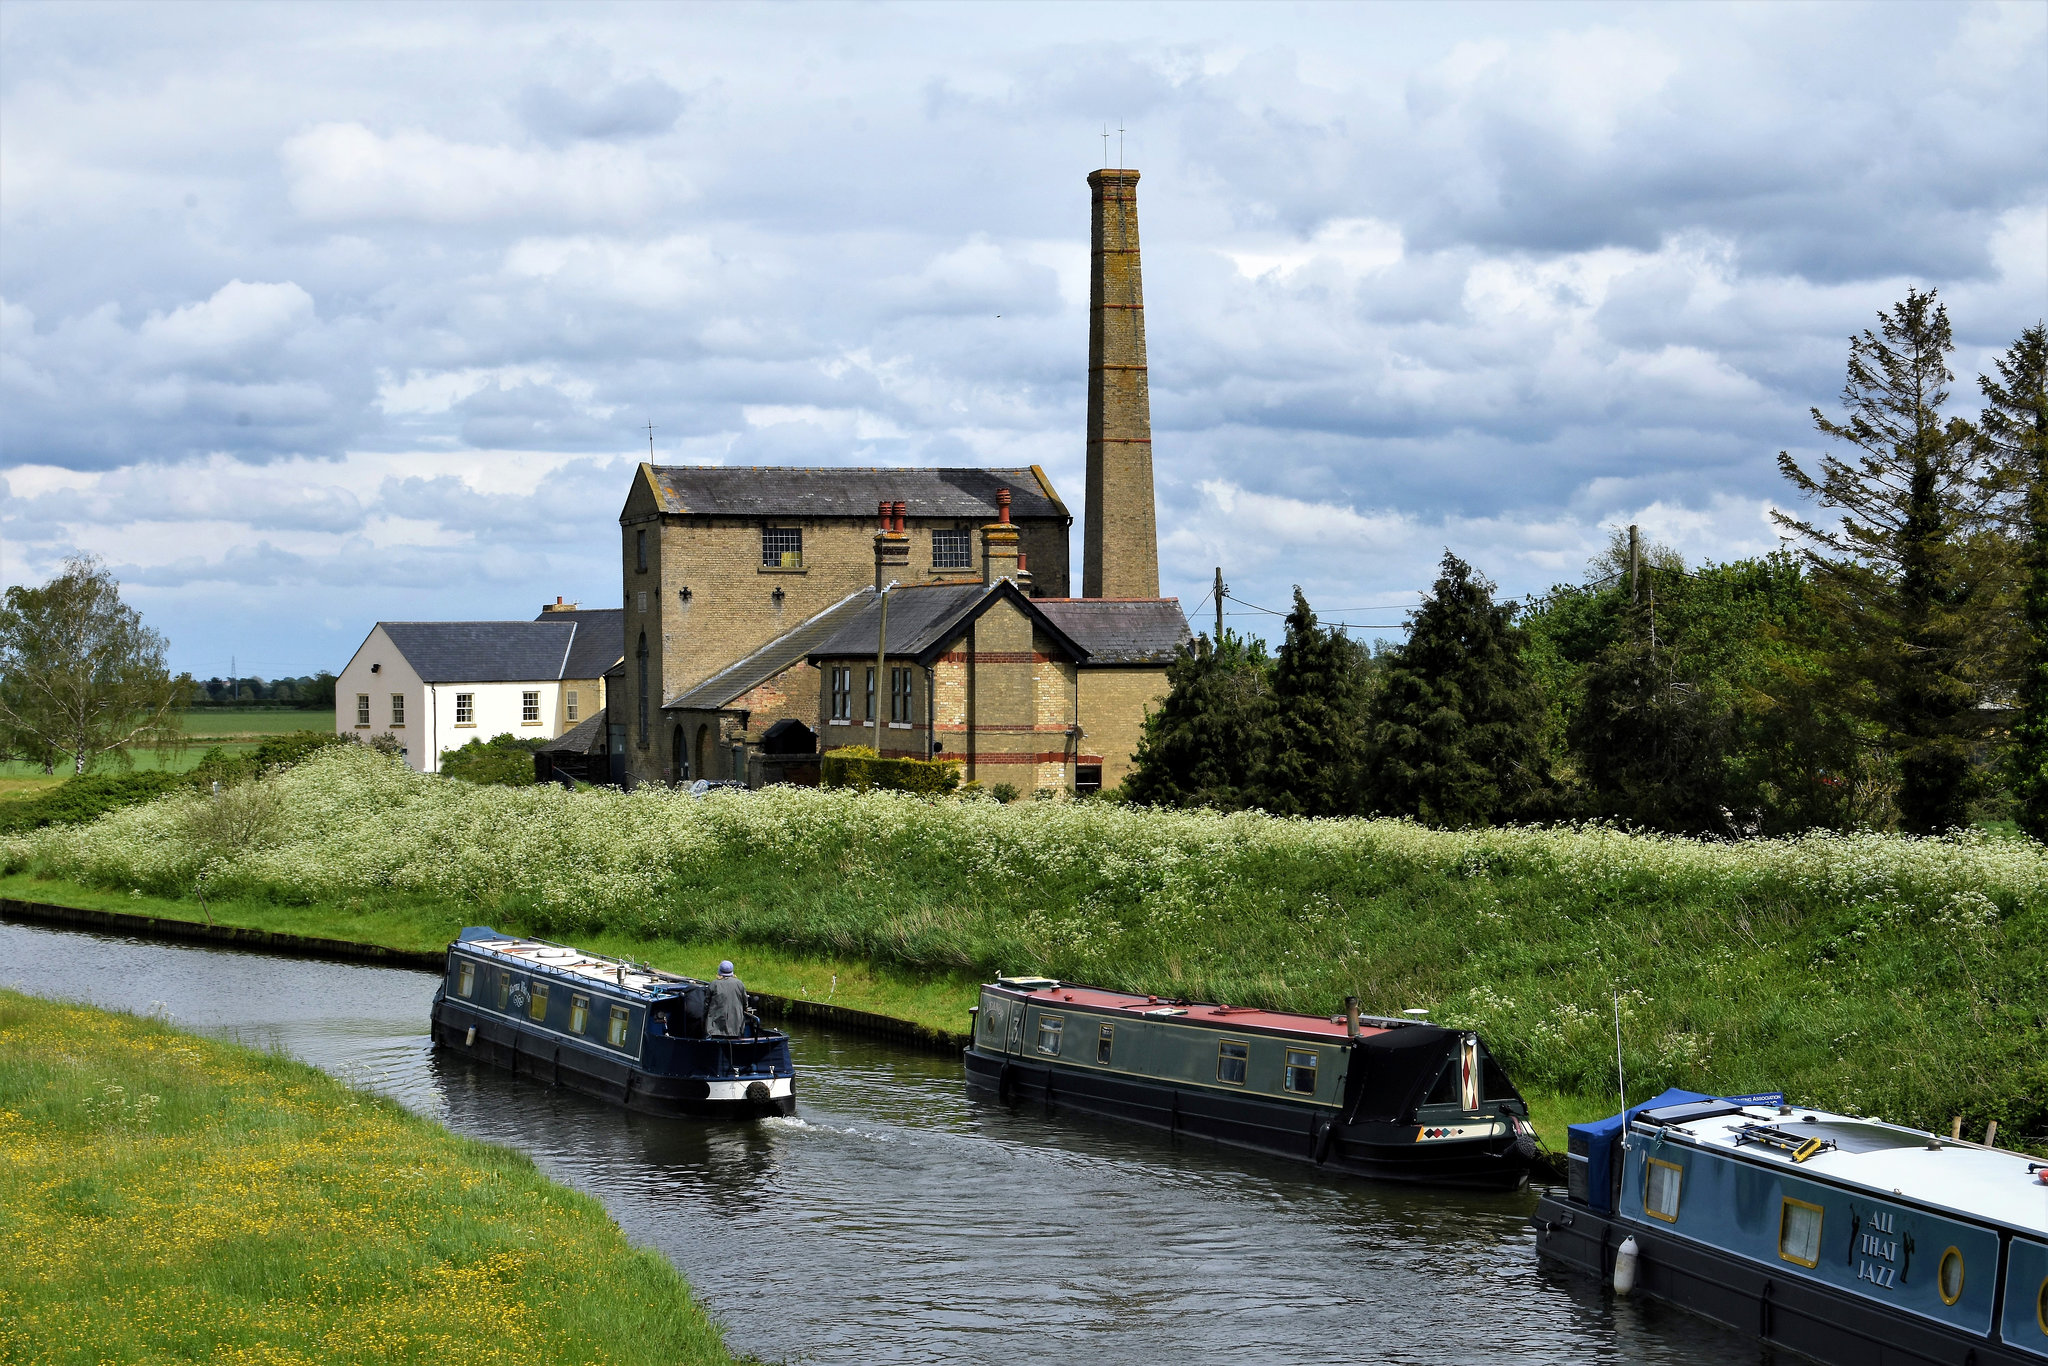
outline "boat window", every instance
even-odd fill
[[[1460,1102],[1458,1069],[1454,1062],[1447,1061],[1435,1084],[1424,1103],[1456,1105]]]
[[[1113,1025],[1105,1023],[1100,1026],[1097,1053],[1097,1062],[1102,1065],[1108,1065],[1112,1060]]]
[[[1315,1050],[1287,1049],[1286,1054],[1283,1089],[1298,1094],[1313,1095],[1316,1089],[1319,1055]]]
[[[622,1048],[626,1046],[629,1017],[629,1012],[626,1007],[614,1005],[610,1009],[607,1039],[611,1046]]]
[[[589,1009],[589,997],[582,995],[573,995],[570,1014],[570,1030],[578,1035],[587,1033]]]
[[[549,984],[536,982],[531,985],[528,1006],[529,1017],[537,1022],[546,1020],[549,994]]]
[[[502,968],[497,970],[498,1009],[508,1011],[511,1007],[511,991],[513,980],[510,972]]]
[[[1810,1268],[1818,1265],[1823,1211],[1819,1206],[1787,1197],[1782,1200],[1780,1242],[1780,1255],[1783,1260]]]
[[[1676,1222],[1683,1174],[1682,1166],[1651,1157],[1646,1164],[1644,1199],[1645,1212],[1650,1216],[1668,1222]]]
[[[1240,1041],[1221,1041],[1219,1045],[1217,1072],[1218,1081],[1241,1086],[1246,1082],[1248,1058],[1248,1044]]]
[[[1040,1017],[1037,1039],[1037,1052],[1054,1057],[1059,1054],[1064,1021],[1061,1017]]]
[[[463,962],[458,965],[457,982],[458,994],[466,998],[473,997],[475,982],[475,964]]]
[[[1951,1246],[1942,1256],[1937,1273],[1937,1288],[1944,1305],[1954,1305],[1961,1299],[1964,1283],[1964,1260],[1958,1248]]]
[[[2036,1305],[2037,1323],[2044,1335],[2048,1335],[2048,1277],[2044,1277],[2037,1291]]]

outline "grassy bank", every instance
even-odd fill
[[[120,812],[93,825],[0,841],[0,864],[92,887],[186,899],[202,870],[216,895],[309,922],[264,924],[353,937],[350,920],[440,914],[442,927],[481,918],[587,943],[712,945],[960,984],[994,971],[1032,971],[1138,989],[1326,1012],[1352,992],[1375,1011],[1427,1006],[1441,1020],[1482,1030],[1527,1089],[1562,1097],[1612,1095],[1614,993],[1619,993],[1631,1091],[1673,1084],[1731,1091],[1782,1087],[1805,1100],[1939,1126],[1997,1118],[2009,1137],[2048,1132],[2048,855],[2025,840],[1817,836],[1729,845],[1635,836],[1603,828],[1440,832],[1392,821],[1299,822],[1059,803],[933,803],[899,796],[782,790],[697,800],[649,789],[630,794],[477,788],[412,775],[367,753],[340,752],[278,775],[236,799],[268,821],[224,822],[195,796]]]
[[[304,1064],[179,1032],[159,1022],[0,991],[0,1359],[54,1363],[186,1360],[318,1363],[464,1360],[482,1362],[727,1362],[719,1335],[670,1265],[655,1253],[632,1249],[598,1203],[544,1179],[522,1155],[456,1137],[390,1102],[351,1089]]]

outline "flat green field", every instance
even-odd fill
[[[267,708],[201,708],[183,712],[185,732],[196,739],[221,736],[263,736],[309,730],[333,733],[335,717],[332,709],[321,711]]]
[[[182,751],[163,755],[149,748],[133,752],[135,770],[185,772],[195,767],[207,749],[217,747],[234,756],[248,753],[269,736],[308,730],[333,733],[334,711],[302,711],[286,709],[201,709],[182,713],[185,733],[191,739]],[[9,761],[0,763],[0,798],[62,780],[70,774],[62,766],[54,777],[45,778],[37,766]],[[112,771],[104,763],[98,771]]]
[[[51,1363],[203,1361],[299,1364],[464,1361],[490,1363],[727,1363],[719,1333],[667,1260],[631,1246],[597,1201],[546,1180],[522,1154],[458,1137],[386,1100],[350,1088],[305,1064],[177,1031],[159,1022],[0,991],[0,1360]]]

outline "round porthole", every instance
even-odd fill
[[[2037,1323],[2044,1335],[2048,1335],[2048,1276],[2044,1278],[2037,1292],[2036,1306]]]
[[[1937,1288],[1944,1305],[1954,1305],[1960,1300],[1963,1290],[1965,1269],[1962,1255],[1957,1248],[1951,1247],[1942,1255],[1937,1272]]]

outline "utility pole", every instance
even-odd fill
[[[873,687],[870,691],[870,700],[875,728],[874,748],[878,756],[882,753],[885,724],[883,717],[883,690],[886,684],[886,631],[889,591],[897,585],[893,579],[879,596],[878,647]]]
[[[1223,638],[1224,600],[1226,589],[1220,565],[1215,570],[1213,593],[1215,600],[1216,628],[1214,637],[1216,648],[1220,650]]]
[[[1640,558],[1638,526],[1631,524],[1628,528],[1628,571],[1630,600],[1632,604],[1640,600],[1638,587]]]

